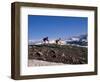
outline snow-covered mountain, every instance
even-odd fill
[[[66,42],[67,44],[78,45],[83,46],[87,46],[88,44],[87,38],[87,34],[85,34],[83,35],[76,36],[69,38]]]
[[[44,42],[42,41],[37,41],[29,40],[28,45],[37,45],[44,44]],[[49,44],[56,44],[55,40],[49,40]],[[66,45],[66,41],[64,40],[59,41],[61,42],[61,45]],[[48,43],[48,42],[47,41],[47,43]]]
[[[70,39],[63,40],[63,39],[59,42],[61,42],[61,45],[68,45],[66,44],[74,45],[87,46],[88,43],[87,38],[87,34],[83,34],[85,35],[74,36],[69,38]],[[27,44],[32,45],[39,45],[45,43],[42,41],[37,41],[29,40],[29,43]],[[55,43],[56,38],[55,40],[49,40],[49,44],[55,44],[56,42]],[[47,43],[48,43],[48,42],[47,41]]]
[[[43,41],[39,41],[29,40],[28,43],[28,45],[36,45],[43,44]]]
[[[75,36],[71,37],[68,39],[66,40],[73,41],[86,41],[87,39],[87,34],[85,34],[83,35]]]

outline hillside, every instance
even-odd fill
[[[71,64],[87,64],[87,48],[80,47],[68,45],[61,45],[51,44],[45,45],[41,44],[43,45],[30,45],[28,46],[29,48],[28,52],[29,50],[28,59],[40,60],[45,61],[58,63]]]

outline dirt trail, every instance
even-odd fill
[[[57,65],[65,65],[62,63],[57,63],[45,61],[32,59],[29,59],[28,62],[28,66],[44,66]]]

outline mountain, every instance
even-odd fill
[[[28,45],[38,45],[43,44],[43,41],[37,41],[29,40]]]
[[[87,46],[88,44],[87,38],[87,34],[85,34],[83,35],[76,36],[70,37],[70,38],[65,40],[61,40],[61,45],[65,45],[69,44],[69,45],[82,46]],[[27,44],[32,45],[39,45],[44,43],[42,40],[38,41],[29,40],[29,43]],[[57,39],[53,40],[49,40],[49,44],[55,44],[55,40]],[[48,42],[47,41],[47,43],[48,43]]]
[[[83,34],[85,35],[74,36],[70,38],[68,38],[70,39],[66,41],[67,44],[76,45],[83,46],[87,46],[88,44],[87,38],[87,34]]]

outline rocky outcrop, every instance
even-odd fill
[[[28,48],[29,46],[28,58],[31,59],[41,60],[46,61],[59,63],[72,64],[84,64],[88,63],[87,60],[87,48],[73,46],[67,45],[59,45],[53,44],[50,44],[46,45],[29,45]]]

